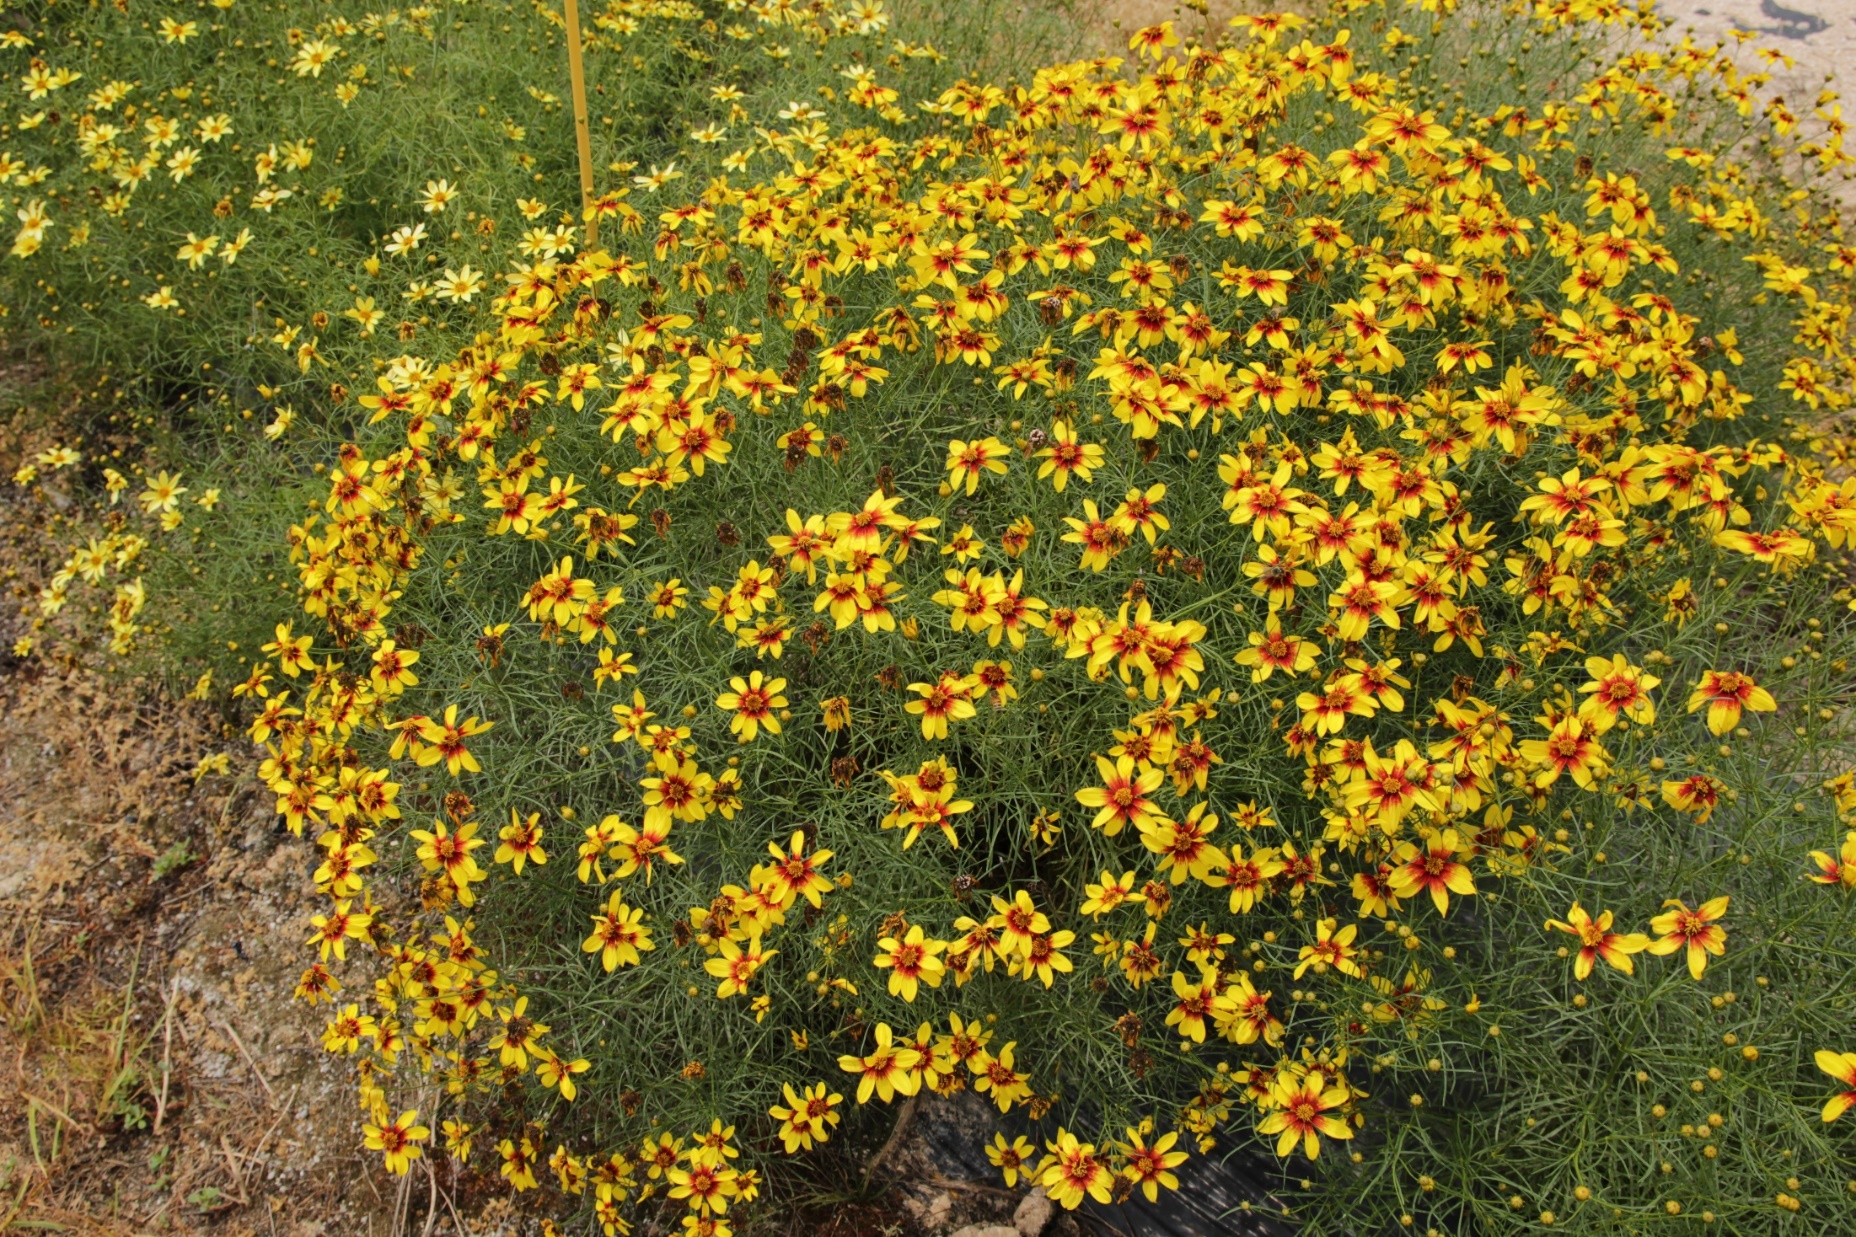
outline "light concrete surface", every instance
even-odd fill
[[[1822,123],[1811,115],[1826,87],[1840,94],[1844,120],[1856,124],[1856,0],[1791,0],[1790,6],[1777,0],[1658,0],[1657,11],[1672,24],[1667,36],[1675,40],[1689,33],[1700,43],[1726,42],[1744,71],[1768,71],[1773,79],[1758,92],[1763,100],[1779,96],[1800,119],[1798,137],[1811,140],[1822,133]],[[1101,47],[1121,53],[1132,30],[1170,19],[1181,33],[1201,38],[1215,37],[1235,12],[1310,11],[1309,0],[1211,0],[1202,13],[1174,0],[1077,0],[1079,13]],[[1843,203],[1856,208],[1856,174],[1839,174],[1834,185]],[[1787,59],[1764,63],[1757,53],[1769,47]],[[1752,36],[1736,43],[1735,31]],[[1855,137],[1849,147],[1856,154]]]
[[[1794,8],[1775,0],[1659,0],[1657,11],[1672,24],[1668,37],[1692,36],[1698,43],[1724,42],[1734,49],[1732,55],[1744,71],[1767,71],[1773,79],[1757,91],[1762,100],[1781,99],[1800,119],[1793,140],[1819,140],[1824,132],[1823,121],[1813,115],[1827,90],[1844,97],[1836,103],[1846,121],[1856,117],[1856,0],[1792,0]],[[1856,207],[1856,173],[1846,169],[1833,173],[1829,186],[1846,207]],[[1781,59],[1761,58],[1761,50],[1779,52]]]
[[[1750,68],[1752,51],[1769,46],[1794,59],[1795,67],[1773,66],[1774,78],[1799,95],[1787,97],[1794,107],[1813,101],[1828,75],[1839,79],[1839,91],[1856,90],[1856,0],[1792,0],[1793,8],[1776,0],[1659,0],[1657,11],[1674,23],[1677,32],[1692,28],[1698,40],[1731,40],[1730,31],[1748,31],[1758,36],[1745,44]],[[1182,33],[1215,34],[1230,16],[1238,12],[1311,11],[1305,0],[1212,0],[1204,15],[1175,0],[1079,0],[1078,9],[1103,40],[1124,49],[1128,33],[1149,24],[1171,19]]]
[[[1793,0],[1796,9],[1771,0],[1662,0],[1657,9],[1681,31],[1692,26],[1698,39],[1728,39],[1730,30],[1749,31],[1759,36],[1745,44],[1748,50],[1768,46],[1794,59],[1795,67],[1773,66],[1775,84],[1795,91],[1786,100],[1798,111],[1809,107],[1827,79],[1839,79],[1837,89],[1847,93],[1856,83],[1856,0]]]

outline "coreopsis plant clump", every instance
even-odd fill
[[[929,103],[926,132],[847,127],[663,206],[651,249],[565,253],[510,272],[494,305],[501,322],[454,355],[391,357],[365,434],[330,467],[327,503],[291,534],[315,655],[285,626],[273,645],[292,690],[271,693],[257,727],[281,813],[318,834],[335,914],[317,927],[323,948],[359,938],[380,959],[366,1036],[365,1101],[384,1116],[393,1065],[443,1081],[451,1153],[486,1157],[521,1192],[545,1175],[614,1233],[645,1208],[721,1233],[779,1159],[885,1123],[887,1105],[971,1088],[1037,1137],[993,1157],[1067,1206],[1172,1187],[1185,1157],[1259,1139],[1306,1180],[1287,1213],[1352,1228],[1553,1225],[1688,1215],[1740,1225],[1842,1207],[1848,1149],[1810,1124],[1850,992],[1840,860],[1804,861],[1851,799],[1803,794],[1826,774],[1848,632],[1793,608],[1836,591],[1853,510],[1835,445],[1796,428],[1850,398],[1839,327],[1853,262],[1830,212],[1799,196],[1783,255],[1753,176],[1731,158],[1614,139],[1656,173],[1610,164],[1600,142],[1627,96],[1653,138],[1683,97],[1751,88],[1715,48],[1625,53],[1565,103],[1470,101],[1442,117],[1435,90],[1377,67],[1452,34],[1415,12],[1369,6],[1325,24],[1247,17],[1218,45],[1181,44],[1169,25],[1138,33],[1134,57],[1054,66],[1017,91],[963,84]],[[316,962],[301,990],[331,1001],[365,977]],[[1567,54],[1553,25],[1624,13],[1542,10],[1534,37]],[[1778,297],[1798,323],[1773,333],[1747,304]],[[1755,736],[1783,706],[1800,744]]]
[[[1848,163],[1831,98],[1810,133],[1720,49],[1658,35],[1650,13],[1577,3],[1450,13],[1365,2],[1321,18],[1241,17],[1216,40],[1152,26],[1118,56],[1048,67],[1023,86],[965,82],[906,111],[767,136],[741,164],[681,193],[656,186],[645,241],[538,255],[500,274],[482,331],[454,351],[382,353],[363,428],[321,463],[322,500],[287,538],[300,593],[245,681],[279,814],[318,843],[327,898],[298,995],[332,1007],[326,1044],[356,1059],[367,1139],[394,1172],[441,1151],[617,1234],[642,1218],[725,1234],[797,1157],[880,1143],[900,1105],[970,1089],[1001,1114],[992,1162],[1068,1207],[1176,1188],[1191,1159],[1249,1143],[1282,1158],[1282,1211],[1319,1231],[1479,1231],[1832,1221],[1849,1205],[1850,826],[1856,806],[1839,720],[1850,652],[1847,318],[1856,259],[1821,191],[1785,179]],[[1706,126],[1761,109],[1774,143],[1722,146]]]

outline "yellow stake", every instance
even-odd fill
[[[592,213],[593,195],[593,181],[589,122],[581,50],[581,34],[577,0],[564,0],[564,5],[572,99],[574,111],[583,216],[586,222],[586,246],[591,249],[597,246],[597,217]]]

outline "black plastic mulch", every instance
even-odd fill
[[[1098,1232],[1125,1237],[1293,1237],[1296,1228],[1280,1219],[1283,1200],[1270,1187],[1282,1175],[1279,1165],[1240,1148],[1218,1157],[1195,1155],[1177,1170],[1181,1188],[1163,1192],[1152,1204],[1137,1193],[1121,1204],[1100,1205],[1090,1200],[1075,1214]],[[938,1173],[952,1180],[997,1184],[998,1174],[983,1152],[988,1137],[979,1131],[996,1127],[998,1117],[990,1106],[964,1095],[969,1102],[925,1102],[916,1115],[917,1133]],[[1028,1124],[1021,1130],[1008,1130],[1008,1136],[1021,1132],[1035,1138]]]

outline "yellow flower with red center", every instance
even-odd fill
[[[1234,654],[1236,664],[1251,667],[1251,681],[1257,683],[1267,681],[1278,669],[1292,678],[1313,668],[1318,660],[1314,643],[1292,635],[1285,635],[1277,614],[1273,612],[1267,616],[1265,632],[1250,632],[1248,638],[1251,647]]]
[[[1843,1085],[1844,1090],[1833,1095],[1824,1105],[1821,1115],[1822,1122],[1829,1123],[1835,1121],[1846,1111],[1856,1104],[1856,1052],[1839,1053],[1826,1050],[1817,1050],[1814,1059],[1819,1069]]]
[[[426,718],[418,728],[419,736],[426,745],[417,753],[417,761],[422,767],[444,763],[449,774],[455,778],[463,771],[480,772],[482,767],[466,745],[466,740],[491,729],[495,723],[481,721],[475,716],[457,721],[458,705],[451,705],[446,708],[442,722]]]
[[[394,640],[389,639],[381,643],[372,656],[373,666],[370,677],[377,691],[389,695],[398,695],[407,688],[418,684],[419,679],[409,668],[421,658],[417,651],[398,648]],[[258,688],[260,694],[266,694],[260,684]]]
[[[1093,1144],[1082,1143],[1072,1134],[1060,1127],[1055,1140],[1045,1143],[1049,1152],[1037,1180],[1052,1200],[1068,1210],[1076,1209],[1086,1197],[1105,1204],[1111,1201],[1114,1175]]]
[[[1441,805],[1430,789],[1432,768],[1417,752],[1409,740],[1400,739],[1392,751],[1382,756],[1369,743],[1365,749],[1363,763],[1345,789],[1345,803],[1349,808],[1370,816],[1384,830],[1392,832],[1414,808],[1436,809]]]
[[[1050,435],[1052,445],[1037,452],[1037,456],[1044,460],[1037,473],[1038,479],[1053,478],[1052,485],[1058,493],[1064,492],[1072,475],[1085,484],[1092,480],[1094,470],[1102,465],[1105,451],[1099,444],[1079,442],[1072,424],[1067,419],[1054,422]]]
[[[362,1128],[367,1149],[382,1152],[387,1170],[394,1175],[402,1176],[407,1173],[412,1160],[419,1158],[423,1153],[417,1143],[430,1139],[429,1127],[417,1124],[417,1110],[402,1111],[393,1121],[386,1121],[383,1114],[376,1119],[380,1124],[366,1123]]]
[[[1260,847],[1249,856],[1244,856],[1242,845],[1233,845],[1225,865],[1207,872],[1202,879],[1211,888],[1229,888],[1229,911],[1233,914],[1246,914],[1253,910],[1259,900],[1268,893],[1272,879],[1287,870],[1278,850],[1273,847]]]
[[[470,852],[487,843],[475,836],[478,827],[476,821],[465,823],[452,834],[442,821],[437,821],[430,830],[411,830],[409,836],[420,843],[416,853],[426,871],[442,871],[452,883],[462,904],[468,907],[474,903],[472,884],[487,879],[487,875],[476,862]]]
[[[1401,597],[1401,587],[1392,580],[1372,580],[1353,575],[1329,599],[1329,605],[1340,612],[1338,631],[1342,640],[1362,641],[1375,619],[1387,627],[1396,629],[1402,626],[1397,607]]]
[[[1327,918],[1317,922],[1317,940],[1300,948],[1293,978],[1299,980],[1311,967],[1319,974],[1324,974],[1330,967],[1353,978],[1363,978],[1363,971],[1355,960],[1360,951],[1353,944],[1358,932],[1357,924],[1338,925],[1335,918]]]
[[[510,823],[499,830],[500,844],[493,857],[496,863],[509,863],[516,874],[521,874],[526,863],[546,864],[547,856],[541,845],[543,834],[539,812],[531,813],[525,818],[521,818],[513,806],[510,810]]]
[[[1268,1095],[1269,1111],[1257,1127],[1260,1134],[1277,1136],[1275,1151],[1280,1158],[1292,1154],[1299,1142],[1306,1157],[1312,1160],[1318,1157],[1321,1137],[1346,1140],[1353,1136],[1353,1128],[1338,1111],[1350,1101],[1351,1093],[1341,1076],[1316,1068],[1299,1077],[1293,1070],[1285,1070],[1273,1080]]]
[[[544,1087],[558,1091],[564,1101],[572,1102],[577,1096],[578,1088],[573,1077],[590,1071],[591,1062],[585,1058],[565,1060],[537,1045],[539,1059],[536,1066],[536,1077]]]
[[[1396,865],[1390,877],[1391,888],[1400,898],[1412,898],[1421,893],[1429,893],[1439,914],[1447,914],[1450,893],[1468,896],[1476,894],[1476,890],[1470,870],[1458,857],[1467,852],[1454,828],[1428,833],[1421,844],[1402,843],[1395,854]]]
[[[951,440],[948,447],[946,469],[949,475],[949,484],[955,489],[965,488],[966,494],[973,495],[977,490],[981,475],[988,471],[1002,476],[1008,471],[1006,462],[1011,450],[996,438],[990,437],[969,441]]]
[[[609,973],[622,965],[637,965],[641,960],[641,953],[656,949],[649,930],[642,925],[644,910],[625,906],[621,889],[613,888],[603,912],[590,916],[595,927],[582,943],[582,952],[599,953],[603,969]]]
[[[1227,859],[1221,850],[1206,839],[1218,826],[1218,815],[1206,813],[1206,803],[1194,804],[1184,818],[1140,829],[1141,840],[1146,849],[1155,854],[1162,869],[1168,872],[1171,884],[1183,884],[1188,877],[1201,878],[1208,872],[1225,866]]]
[[[1089,571],[1099,572],[1105,570],[1109,562],[1125,550],[1130,542],[1129,534],[1109,520],[1103,519],[1094,499],[1085,499],[1083,504],[1084,518],[1067,516],[1062,518],[1072,531],[1062,535],[1062,541],[1084,547],[1080,565]]]
[[[1178,1140],[1178,1132],[1170,1131],[1148,1143],[1142,1130],[1127,1128],[1128,1145],[1124,1156],[1123,1177],[1141,1190],[1149,1202],[1157,1201],[1159,1189],[1178,1190],[1179,1179],[1171,1170],[1186,1162],[1189,1157],[1186,1152],[1173,1149]]]
[[[1138,903],[1141,899],[1138,891],[1140,882],[1135,873],[1129,869],[1118,878],[1108,871],[1102,871],[1100,884],[1089,884],[1085,886],[1086,898],[1079,908],[1079,912],[1099,919],[1101,915],[1108,913],[1131,901]]]
[[[315,931],[306,943],[318,945],[320,959],[326,962],[332,951],[338,960],[346,960],[345,942],[350,937],[368,943],[372,938],[371,928],[374,917],[370,914],[350,911],[351,901],[344,899],[336,903],[332,914],[312,916],[311,921]]]
[[[828,1085],[822,1082],[805,1086],[802,1093],[796,1093],[791,1083],[782,1085],[786,1106],[774,1105],[768,1113],[781,1123],[779,1133],[787,1154],[811,1150],[815,1144],[827,1141],[830,1127],[837,1125],[841,1118],[835,1110],[844,1098],[840,1093],[828,1093]]]
[[[992,901],[994,914],[991,918],[998,928],[998,944],[1000,953],[1007,956],[1029,954],[1034,937],[1050,931],[1050,922],[1042,912],[1037,910],[1028,892],[1020,889],[1011,901],[994,894]]]
[[[1574,713],[1555,720],[1545,740],[1526,740],[1517,746],[1522,759],[1539,769],[1533,784],[1544,789],[1552,785],[1563,775],[1570,776],[1581,789],[1590,789],[1608,766],[1608,755],[1598,740],[1595,725]]]
[[[933,683],[920,682],[909,684],[909,690],[918,694],[922,699],[909,701],[905,706],[906,711],[920,716],[923,737],[930,740],[947,738],[949,720],[961,720],[975,717],[977,713],[970,696],[958,678],[951,681],[944,674]]]
[[[1165,780],[1164,772],[1150,767],[1138,768],[1133,758],[1122,756],[1112,762],[1106,757],[1097,756],[1096,763],[1102,785],[1075,791],[1075,799],[1084,806],[1099,809],[1090,823],[1110,837],[1118,836],[1130,823],[1142,832],[1158,828],[1169,820],[1154,804],[1152,797]]]
[[[1663,957],[1681,951],[1685,952],[1688,969],[1693,979],[1700,980],[1707,964],[1708,955],[1723,956],[1727,935],[1718,922],[1727,910],[1730,898],[1724,895],[1710,900],[1691,910],[1683,901],[1675,899],[1667,900],[1664,905],[1668,910],[1652,919],[1650,926],[1652,932],[1660,934],[1658,939],[1648,946],[1649,952]]]
[[[574,558],[568,556],[561,559],[555,568],[530,587],[524,601],[531,619],[565,628],[573,622],[598,593],[595,583],[590,579],[574,577]]]
[[[1249,975],[1240,972],[1233,983],[1229,984],[1215,999],[1212,1012],[1220,1034],[1240,1045],[1262,1041],[1271,1046],[1278,1045],[1284,1033],[1284,1025],[1269,1010],[1270,991],[1259,992],[1254,986]]]
[[[1789,568],[1800,562],[1809,562],[1816,553],[1815,542],[1791,529],[1779,529],[1768,532],[1734,529],[1718,532],[1713,539],[1716,545],[1753,557],[1758,562]]]
[[[1808,874],[1808,880],[1825,885],[1840,885],[1846,889],[1856,889],[1856,831],[1848,832],[1838,854],[1834,857],[1822,851],[1812,851],[1809,856],[1819,868],[1819,873]]]
[[[1591,680],[1579,689],[1590,697],[1581,704],[1579,714],[1598,725],[1600,732],[1611,729],[1620,717],[1644,726],[1655,722],[1655,709],[1648,692],[1660,685],[1661,680],[1632,665],[1621,653],[1609,659],[1595,656],[1586,659],[1585,668]]]
[[[719,980],[716,996],[720,999],[743,993],[757,970],[769,959],[778,954],[778,950],[762,950],[760,935],[750,934],[744,945],[731,938],[724,938],[719,943],[719,956],[705,960],[704,971]]]
[[[1155,483],[1143,491],[1137,487],[1128,490],[1123,500],[1109,517],[1110,522],[1131,538],[1137,532],[1141,533],[1150,546],[1155,544],[1157,533],[1169,530],[1171,526],[1168,518],[1159,511],[1159,503],[1164,499],[1167,488],[1164,483]]]
[[[646,723],[657,715],[648,709],[642,692],[635,689],[632,704],[616,703],[611,706],[611,712],[618,727],[610,737],[613,743],[624,743],[637,739],[642,740]]]
[[[897,1045],[891,1027],[886,1023],[878,1023],[874,1029],[875,1045],[870,1053],[862,1057],[850,1054],[841,1055],[838,1060],[839,1068],[860,1078],[855,1100],[860,1104],[867,1103],[873,1094],[887,1104],[898,1094],[909,1096],[917,1092],[920,1079],[914,1071],[921,1061],[921,1055],[914,1047]]]
[[[1381,862],[1374,871],[1354,872],[1350,882],[1350,889],[1360,905],[1360,917],[1373,916],[1384,920],[1401,909],[1400,899],[1392,889],[1390,881],[1391,867]]]
[[[822,866],[833,857],[833,851],[820,848],[807,853],[805,831],[795,831],[791,836],[787,850],[783,850],[777,842],[768,842],[768,851],[775,862],[767,868],[766,892],[783,909],[799,897],[803,897],[815,908],[822,906],[822,895],[833,888],[833,882],[821,872]]]
[[[1664,801],[1673,808],[1694,815],[1697,824],[1706,823],[1720,799],[1724,786],[1719,780],[1704,774],[1695,774],[1683,779],[1663,781],[1660,789]]]
[[[670,1186],[667,1197],[685,1201],[688,1207],[706,1217],[714,1213],[725,1213],[729,1202],[736,1194],[735,1184],[737,1176],[734,1170],[722,1168],[706,1163],[692,1161],[688,1168],[679,1167],[666,1170],[665,1177]]]
[[[980,693],[991,697],[994,708],[1002,709],[1011,701],[1017,699],[1019,694],[1012,680],[1012,665],[1010,661],[979,660],[975,662],[970,678]]]
[[[550,1031],[551,1027],[527,1016],[528,996],[519,996],[512,1007],[499,1008],[495,1011],[500,1021],[499,1027],[487,1042],[487,1047],[497,1052],[500,1065],[512,1068],[518,1073],[526,1070],[529,1054],[543,1055],[545,1051],[537,1042]]]
[[[715,779],[699,769],[695,762],[674,752],[664,751],[653,757],[653,775],[640,779],[646,811],[646,827],[667,833],[673,821],[695,822],[707,816]]]
[[[1705,707],[1708,728],[1714,735],[1724,735],[1737,726],[1744,710],[1767,713],[1777,708],[1775,698],[1748,675],[1734,671],[1710,670],[1705,672],[1689,698],[1687,711],[1693,713]]]
[[[993,1142],[984,1148],[989,1161],[1000,1170],[1008,1190],[1016,1187],[1021,1172],[1031,1175],[1032,1161],[1036,1154],[1035,1146],[1022,1136],[1016,1137],[1011,1143],[1007,1143],[1003,1134],[995,1133]]]
[[[1015,1070],[1015,1041],[1005,1044],[995,1057],[983,1049],[968,1064],[975,1076],[974,1085],[975,1091],[982,1094],[988,1093],[1001,1113],[1009,1112],[1013,1105],[1030,1094],[1029,1075]]]
[[[1611,931],[1613,913],[1605,910],[1594,920],[1579,903],[1574,902],[1565,921],[1549,920],[1545,926],[1578,936],[1581,944],[1575,967],[1575,978],[1583,980],[1589,976],[1597,959],[1602,959],[1610,966],[1627,974],[1634,974],[1634,964],[1630,955],[1649,949],[1651,942],[1647,936],[1637,933],[1617,933]]]
[[[538,1161],[537,1151],[528,1137],[524,1136],[519,1141],[504,1139],[498,1144],[498,1151],[502,1161],[500,1172],[510,1183],[512,1189],[518,1192],[539,1187],[534,1171]]]
[[[1053,987],[1057,973],[1071,973],[1074,968],[1068,957],[1059,951],[1074,942],[1075,934],[1068,930],[1033,933],[1023,952],[1008,959],[1008,971],[1019,975],[1027,981],[1037,979],[1048,989]]]
[[[754,740],[763,728],[772,735],[781,734],[781,725],[776,711],[786,707],[789,701],[780,693],[786,688],[786,680],[781,678],[765,679],[761,671],[755,670],[745,679],[736,676],[730,679],[731,691],[721,693],[716,700],[717,707],[734,714],[730,721],[730,730],[738,736],[738,741],[744,743]]]
[[[913,1002],[921,984],[939,988],[945,972],[945,964],[939,955],[947,950],[947,942],[926,937],[922,925],[909,926],[907,933],[900,937],[884,937],[878,941],[878,952],[872,963],[876,968],[889,970],[888,989],[891,996],[900,996],[907,1002]]]
[[[1180,1035],[1197,1043],[1204,1043],[1208,1021],[1212,1018],[1219,987],[1218,973],[1215,967],[1201,966],[1199,977],[1190,980],[1183,972],[1173,972],[1171,983],[1177,1001],[1166,1017],[1166,1025],[1177,1027]]]

